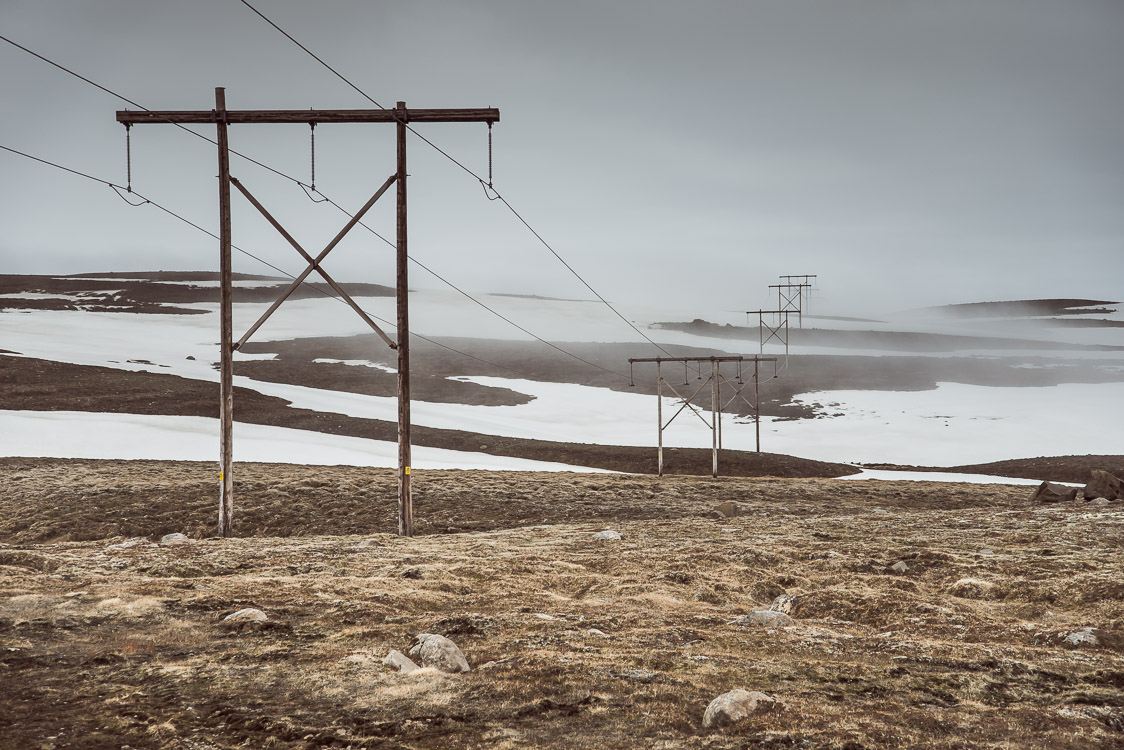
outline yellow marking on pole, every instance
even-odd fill
[[[411,471],[411,467],[407,466],[405,468],[405,473],[406,475],[410,475]]]
[[[219,478],[220,482],[223,481],[224,477],[224,474],[221,470],[220,473]]]

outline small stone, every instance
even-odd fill
[[[423,666],[436,668],[449,673],[458,673],[471,671],[468,663],[460,649],[450,640],[441,635],[424,633],[418,635],[413,646],[408,654],[418,659]]]
[[[623,538],[620,533],[614,530],[608,529],[592,534],[593,539],[601,541],[619,541]]]
[[[1063,644],[1075,647],[1096,647],[1100,645],[1100,640],[1097,636],[1095,627],[1086,627],[1079,630],[1067,633],[1062,639]]]
[[[712,729],[726,726],[737,723],[754,714],[772,710],[781,707],[780,703],[766,694],[756,691],[749,691],[742,689],[735,689],[717,697],[708,705],[703,718],[703,728]]]
[[[786,614],[791,614],[796,606],[796,596],[785,593],[776,597],[770,607],[770,611],[778,612]]]
[[[383,660],[383,664],[398,670],[400,673],[407,674],[417,671],[421,668],[407,656],[396,650],[391,650]]]
[[[404,570],[399,574],[401,578],[415,580],[423,579],[423,573],[421,569],[417,567],[411,567]]]
[[[977,552],[978,555],[987,557],[994,556],[994,551],[990,549],[985,548],[981,549]]]
[[[787,627],[795,624],[793,618],[783,612],[771,610],[758,610],[732,620],[729,624],[744,625],[759,625],[772,628]]]
[[[652,670],[644,669],[632,669],[625,676],[626,679],[644,684],[650,684],[658,680],[660,673]]]
[[[909,569],[909,567],[904,561],[900,561],[896,563],[891,567],[892,571],[898,574],[905,574]]]
[[[262,610],[254,608],[244,608],[224,617],[223,622],[231,626],[238,627],[260,625],[268,621],[268,617]]]
[[[727,501],[715,507],[714,511],[724,518],[732,518],[740,515],[740,507],[735,503]]]
[[[591,628],[586,631],[590,635],[607,638],[610,636],[601,630],[596,628]]]
[[[370,539],[366,539],[359,542],[356,546],[356,548],[361,549],[365,549],[374,546],[379,546],[379,543],[375,540]]]
[[[889,511],[881,508],[875,508],[871,510],[871,513],[878,514],[889,514]]]
[[[181,533],[170,533],[161,537],[160,544],[167,546],[190,543],[193,540]]]
[[[110,545],[106,547],[106,551],[124,549],[129,549],[149,542],[149,540],[145,537],[133,537],[122,542]]]

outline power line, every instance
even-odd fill
[[[0,145],[1,149],[110,187],[121,196],[121,191],[128,191],[126,187],[117,184],[7,146]],[[511,372],[529,379],[535,379],[532,375],[508,366],[493,362],[462,351],[412,331],[410,335],[451,352],[479,362]],[[134,190],[129,192],[141,199],[141,203],[129,203],[134,207],[150,204],[169,215],[217,240],[219,236],[153,200]],[[294,275],[244,249],[232,244],[233,249],[291,279],[295,278]],[[312,289],[325,296],[345,304],[341,298],[315,285],[309,284]],[[396,328],[393,323],[364,310],[365,313],[385,324],[392,329]]]
[[[496,196],[492,200],[499,199],[511,212],[539,241],[558,260],[592,293],[624,322],[643,338],[668,356],[672,356],[669,352],[638,328],[624,316],[587,282],[527,221],[504,197],[479,175],[422,135],[407,123],[403,123],[408,130],[477,180],[487,191],[491,190]],[[246,0],[239,1],[349,86],[377,107],[386,111],[392,111],[379,103],[351,81],[274,22]]]
[[[574,359],[592,367],[622,378],[627,378],[624,374],[597,364],[581,357],[551,342],[544,339],[522,326],[457,286],[412,256],[408,256],[410,261],[471,301],[512,326],[536,340]],[[389,240],[362,222],[358,223],[393,248],[395,246]],[[326,200],[346,215],[347,211],[330,199]]]
[[[626,378],[625,374],[598,365],[568,351],[538,336],[527,329],[508,318],[474,297],[427,267],[422,264],[411,256],[408,256],[410,260],[442,282],[489,312],[503,320],[514,327],[538,341],[570,357],[587,365],[622,378]],[[8,38],[0,35],[0,39],[57,68],[97,88],[102,91],[111,95],[139,109],[147,112],[152,111],[142,105],[90,79],[63,65],[43,56],[24,46],[19,44]],[[322,192],[307,184],[302,181],[253,158],[232,149],[230,149],[230,152],[248,161],[296,184],[301,187],[310,198],[315,202],[328,202],[349,217],[353,217],[353,215],[336,202]],[[179,123],[169,121],[167,122],[213,145],[217,145],[216,141]],[[274,24],[270,23],[279,31],[287,36],[295,43],[343,79],[343,77],[326,63]],[[392,247],[396,245],[365,223],[359,222],[361,226]],[[238,248],[237,249],[271,268],[292,278],[293,276],[281,270],[269,263]],[[66,168],[56,164],[36,159],[68,171],[70,171],[98,182],[106,182],[104,181]],[[430,142],[411,128],[407,127],[413,132],[439,151],[455,162],[455,159]],[[110,183],[104,183],[117,190],[119,188],[140,197],[140,194],[128,187],[117,186]],[[321,195],[324,200],[320,201],[311,198],[311,194],[308,192],[310,188]],[[206,230],[183,218],[178,216],[173,213],[174,216],[209,234]],[[163,207],[145,198],[145,202],[148,202],[169,213],[172,213]],[[378,108],[386,110],[382,106],[369,97],[368,97]],[[11,149],[6,149],[34,159],[36,158]],[[338,298],[322,290],[318,290],[336,299]],[[419,335],[419,338],[436,343],[428,339]],[[519,372],[510,368],[503,368],[513,372]],[[261,17],[267,21],[270,21],[264,16]],[[375,318],[385,323],[381,318]],[[354,88],[359,89],[349,82]],[[253,11],[258,12],[250,6]],[[495,366],[503,367],[500,364]],[[462,164],[461,166],[467,170]],[[471,175],[471,170],[468,170]],[[122,196],[122,198],[129,201]]]

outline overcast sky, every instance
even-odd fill
[[[384,106],[402,100],[415,107],[499,107],[502,120],[495,126],[495,185],[536,230],[604,295],[624,306],[668,297],[741,311],[769,304],[767,288],[779,274],[818,273],[822,300],[838,313],[1033,296],[1124,298],[1124,2],[1117,0],[791,0],[687,3],[644,0],[381,2],[255,0],[255,5]],[[215,86],[225,86],[228,108],[366,108],[372,105],[235,0],[3,0],[0,33],[151,109],[212,109]],[[5,273],[217,268],[217,242],[149,206],[131,208],[107,188],[0,151],[0,253]],[[489,202],[474,179],[417,138],[410,137],[410,250],[417,259],[466,289],[588,298],[589,294],[499,202]],[[0,143],[115,182],[125,182],[125,132],[113,115],[126,104],[0,41]],[[133,188],[209,229],[217,231],[216,148],[169,125],[135,126],[132,135]],[[388,125],[318,126],[316,187],[353,211],[394,171],[394,128]],[[231,169],[315,255],[347,219],[327,204],[314,204],[293,184],[235,157]],[[310,181],[309,128],[299,125],[232,125],[232,147],[306,182]],[[358,229],[324,263],[338,278],[393,283],[393,250]],[[235,194],[234,243],[295,273],[304,267],[294,252]],[[416,128],[478,174],[487,174],[487,130],[484,124],[429,124]],[[370,213],[372,227],[394,239],[392,192]],[[269,270],[236,253],[235,270],[258,273]],[[415,267],[413,286],[439,285]]]

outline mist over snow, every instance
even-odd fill
[[[762,448],[766,451],[836,462],[953,466],[1019,457],[1124,452],[1122,438],[1102,426],[1108,405],[1124,403],[1124,351],[1013,350],[1013,356],[1029,356],[1023,368],[1035,371],[1087,367],[1105,372],[1100,382],[1068,382],[1044,387],[979,385],[942,382],[926,390],[829,390],[798,393],[792,403],[817,406],[818,419],[762,418]],[[0,349],[40,359],[167,374],[216,383],[217,304],[192,303],[185,306],[205,312],[195,315],[113,313],[82,310],[8,311],[0,314]],[[468,376],[457,380],[511,390],[533,398],[515,407],[413,401],[414,425],[517,438],[611,445],[656,446],[655,396],[570,382],[545,382],[514,377]],[[137,458],[150,457],[209,459],[217,440],[217,421],[200,418],[6,411],[0,417],[5,436],[0,452],[13,455]],[[393,444],[237,423],[236,460],[391,465]],[[599,303],[492,296],[487,302],[550,340],[576,342],[636,341],[636,334]],[[447,292],[417,291],[410,296],[415,332],[442,337],[528,338],[461,297]],[[267,382],[239,375],[235,385],[292,402],[294,407],[323,413],[395,421],[397,400],[302,385]],[[369,333],[353,312],[334,300],[309,299],[286,302],[259,332],[262,341]],[[821,310],[822,320],[809,316],[804,325],[828,325],[841,330],[907,331],[920,329],[952,335],[1000,333],[1017,321],[958,321],[950,317],[895,319],[888,315],[878,323],[832,320],[831,310]],[[663,345],[677,344],[754,356],[756,341],[713,338],[647,326],[677,313],[652,307],[634,309],[636,324]],[[418,467],[546,468],[533,462],[418,448]],[[710,447],[710,430],[688,412],[668,427],[664,437],[667,447]],[[1082,334],[1085,343],[1120,346],[1122,328],[1070,329],[1035,328],[1031,339],[1048,344]],[[753,421],[726,414],[723,421],[723,448],[753,451],[756,445]],[[801,368],[801,354],[901,357],[902,351],[792,346],[791,368]],[[267,307],[262,303],[235,304],[235,331],[244,330]],[[392,316],[393,298],[365,297],[359,302],[372,314]],[[347,360],[342,363],[392,372],[392,367],[362,360]],[[271,360],[275,355],[238,353],[235,361]],[[967,350],[957,356],[990,358],[998,353]],[[773,345],[764,354],[780,356],[783,381],[784,354]],[[665,402],[665,417],[679,406],[669,397]],[[1121,321],[1120,312],[1088,316]],[[940,359],[951,355],[938,352],[912,356]],[[701,313],[719,319],[727,312],[712,309]],[[628,372],[624,354],[615,367]]]

